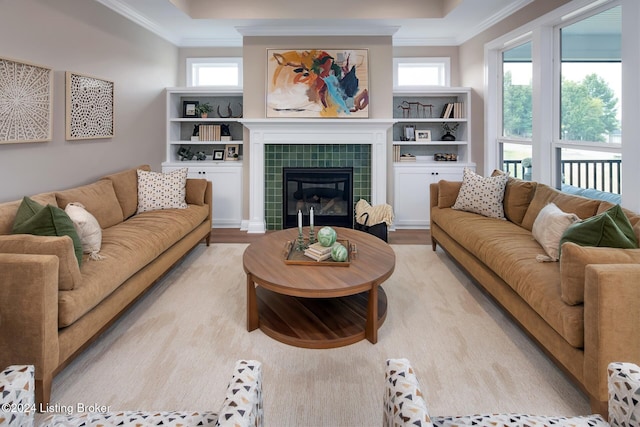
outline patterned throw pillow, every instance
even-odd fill
[[[187,168],[182,168],[166,173],[160,173],[141,170],[137,170],[138,182],[138,202],[137,213],[155,210],[176,208],[181,209],[187,209],[187,204],[185,200],[186,192]]]
[[[508,179],[508,175],[500,175],[492,177],[483,177],[477,174],[472,169],[464,168],[463,182],[455,202],[451,209],[466,211],[476,213],[484,216],[501,219],[505,220],[503,201],[506,186]]]

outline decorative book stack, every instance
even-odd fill
[[[334,245],[327,247],[323,246],[318,242],[310,245],[304,252],[305,256],[306,256],[316,261],[323,261],[329,259],[331,256],[331,251]]]

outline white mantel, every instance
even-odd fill
[[[250,233],[264,233],[266,229],[265,219],[264,168],[264,145],[275,144],[356,144],[371,145],[371,204],[386,203],[387,167],[387,132],[394,122],[390,119],[322,119],[243,119],[239,121],[250,131],[249,212],[249,223],[246,230]]]

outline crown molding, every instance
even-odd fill
[[[391,36],[399,30],[400,26],[388,26],[370,25],[352,26],[348,27],[331,25],[319,26],[302,26],[290,27],[288,26],[260,25],[254,26],[236,26],[235,29],[243,36]]]
[[[127,4],[119,0],[95,0],[99,3],[141,26],[175,45],[179,45],[179,39],[166,31],[155,22],[150,20],[136,10],[132,8]]]
[[[457,37],[455,45],[460,45],[462,44],[498,23],[506,18],[534,1],[535,0],[514,0],[506,7],[502,9],[497,13],[482,21],[477,25],[462,33]]]

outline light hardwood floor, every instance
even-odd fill
[[[391,231],[388,234],[388,244],[397,244],[430,245],[431,243],[429,230],[410,230],[405,229],[401,230]],[[250,234],[239,229],[225,228],[213,228],[212,231],[211,241],[214,243],[250,243],[261,237],[263,234]]]

